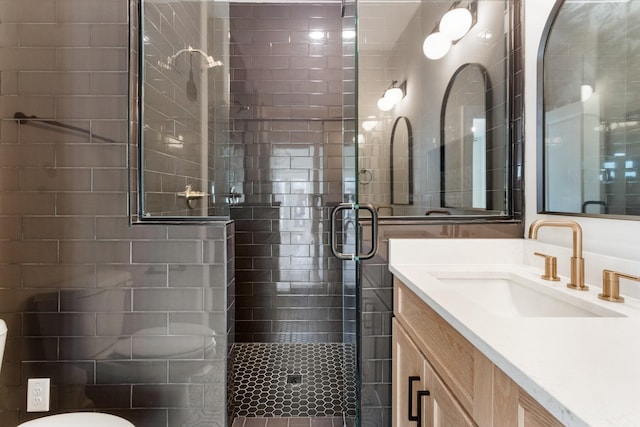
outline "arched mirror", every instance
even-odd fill
[[[539,70],[540,85],[539,104],[542,126],[539,130],[538,183],[538,207],[540,212],[578,215],[617,216],[628,219],[639,219],[640,211],[640,87],[637,80],[640,67],[640,45],[638,41],[637,30],[640,19],[640,1],[594,2],[580,2],[558,1],[549,23],[541,47]]]
[[[396,119],[393,126],[390,142],[391,150],[390,158],[391,184],[391,192],[392,204],[401,205],[413,205],[413,137],[411,123],[407,117],[401,116]]]
[[[487,181],[488,163],[487,138],[489,102],[489,85],[487,71],[480,64],[465,64],[456,71],[450,81],[445,93],[441,116],[441,203],[443,207],[467,210],[483,210],[490,209],[487,194]]]

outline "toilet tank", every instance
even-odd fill
[[[122,313],[130,310],[127,305],[130,298],[127,288],[132,285],[130,272],[114,270],[105,270],[93,275],[89,275],[74,279],[80,282],[90,283],[95,280],[96,286],[91,288],[61,289],[57,292],[37,294],[33,298],[33,303],[39,315],[39,327],[41,336],[48,337],[58,336],[60,329],[72,328],[71,326],[67,326],[65,322],[74,322],[74,316],[62,317],[56,321],[51,322],[51,316],[68,313],[106,312]],[[43,350],[48,360],[58,360],[57,346],[44,346]],[[114,319],[111,326],[116,330],[122,331],[124,324],[124,315]],[[52,301],[57,302],[59,297],[59,310],[51,311]],[[110,337],[113,345],[118,341],[118,335]],[[103,342],[102,350],[110,345]],[[95,350],[97,355],[101,350]]]
[[[0,320],[0,371],[2,366],[2,361],[6,342],[7,330],[7,328],[5,322],[1,319]]]

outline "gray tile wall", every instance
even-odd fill
[[[34,376],[52,378],[52,413],[95,409],[122,415],[139,427],[189,425],[193,424],[224,425],[227,336],[233,312],[233,223],[185,226],[173,225],[129,225],[127,207],[127,37],[127,0],[1,0],[0,9],[2,39],[0,49],[0,317],[7,321],[10,332],[0,378],[0,427],[10,427],[40,414],[26,413],[26,381]],[[16,111],[90,130],[91,134],[60,129],[43,121],[20,124],[12,118]]]

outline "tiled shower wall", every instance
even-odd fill
[[[1,0],[0,5],[0,76],[1,80],[0,113],[0,317],[8,322],[9,336],[0,378],[0,426],[9,427],[41,414],[25,413],[27,378],[50,377],[52,382],[52,413],[77,410],[98,410],[121,415],[140,426],[224,425],[227,331],[227,296],[233,285],[233,224],[225,223],[194,225],[129,225],[127,159],[127,63],[128,51],[127,0]],[[17,111],[85,129],[91,133],[70,131],[36,120],[20,124],[12,118]]]
[[[343,325],[342,263],[332,256],[329,247],[329,208],[342,201],[343,53],[341,4],[291,4],[235,3],[230,6],[232,148],[240,171],[233,186],[241,195],[230,214],[236,221],[236,262],[237,282],[236,337],[238,342],[341,342]],[[325,36],[319,40],[309,38],[310,31],[321,31]]]

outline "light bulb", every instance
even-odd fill
[[[425,40],[423,46],[423,51],[426,57],[430,59],[435,60],[439,59],[445,56],[448,52],[451,47],[451,41],[438,31],[429,35]]]
[[[389,89],[385,92],[384,97],[394,104],[394,105],[400,102],[404,96],[402,89],[397,87],[394,87]]]
[[[382,111],[389,111],[393,108],[395,104],[390,101],[389,99],[383,96],[384,97],[379,98],[378,102],[377,103],[378,108]]]
[[[452,42],[460,39],[470,30],[472,23],[472,16],[470,11],[466,8],[454,8],[456,9],[449,10],[442,18],[439,25],[439,31]]]
[[[592,86],[587,84],[583,84],[582,86],[581,84],[581,101],[584,102],[588,100],[592,95],[593,94],[593,90]]]

